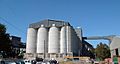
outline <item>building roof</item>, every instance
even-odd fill
[[[42,25],[44,25],[46,27],[51,27],[53,23],[54,24],[58,27],[60,27],[66,25],[70,26],[69,22],[66,22],[58,20],[54,20],[46,19],[48,20],[43,20],[39,22],[33,23],[29,25],[29,28],[38,28]]]

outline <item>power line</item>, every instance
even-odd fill
[[[9,22],[5,19],[1,17],[0,18],[1,19],[8,24],[19,32],[24,33],[24,31],[22,31],[22,30],[11,23]]]

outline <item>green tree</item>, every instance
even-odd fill
[[[97,58],[101,60],[105,60],[103,59],[108,58],[110,57],[110,50],[108,45],[107,44],[103,44],[102,43],[98,44],[95,50],[96,59]]]
[[[5,34],[6,33],[6,29],[5,25],[4,25],[0,23],[0,34]]]
[[[6,26],[0,23],[0,53],[4,54],[3,55],[3,57],[9,56],[11,51],[11,42],[9,38],[10,37],[9,34],[6,33]]]

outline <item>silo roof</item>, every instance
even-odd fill
[[[65,25],[70,26],[69,22],[65,22],[60,20],[54,20],[46,19],[48,20],[43,20],[39,22],[33,23],[29,25],[29,28],[38,28],[42,25],[44,25],[46,27],[51,27],[53,23],[54,24],[58,27],[65,26]]]

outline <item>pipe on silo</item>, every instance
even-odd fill
[[[65,26],[61,28],[60,35],[60,53],[62,53],[66,54],[67,52],[67,47],[66,34],[66,26]]]
[[[37,34],[37,30],[33,28],[28,28],[27,35],[27,40],[26,49],[26,53],[36,53],[36,46]]]
[[[47,52],[48,46],[47,47],[48,43],[48,32],[46,28],[45,29],[44,25],[40,25],[42,26],[38,29],[37,42],[37,53],[42,53]]]
[[[59,31],[57,27],[56,28],[54,23],[51,28],[49,30],[49,38],[48,42],[49,40],[48,47],[48,53],[59,53],[59,47],[60,49],[59,43],[60,35]]]

